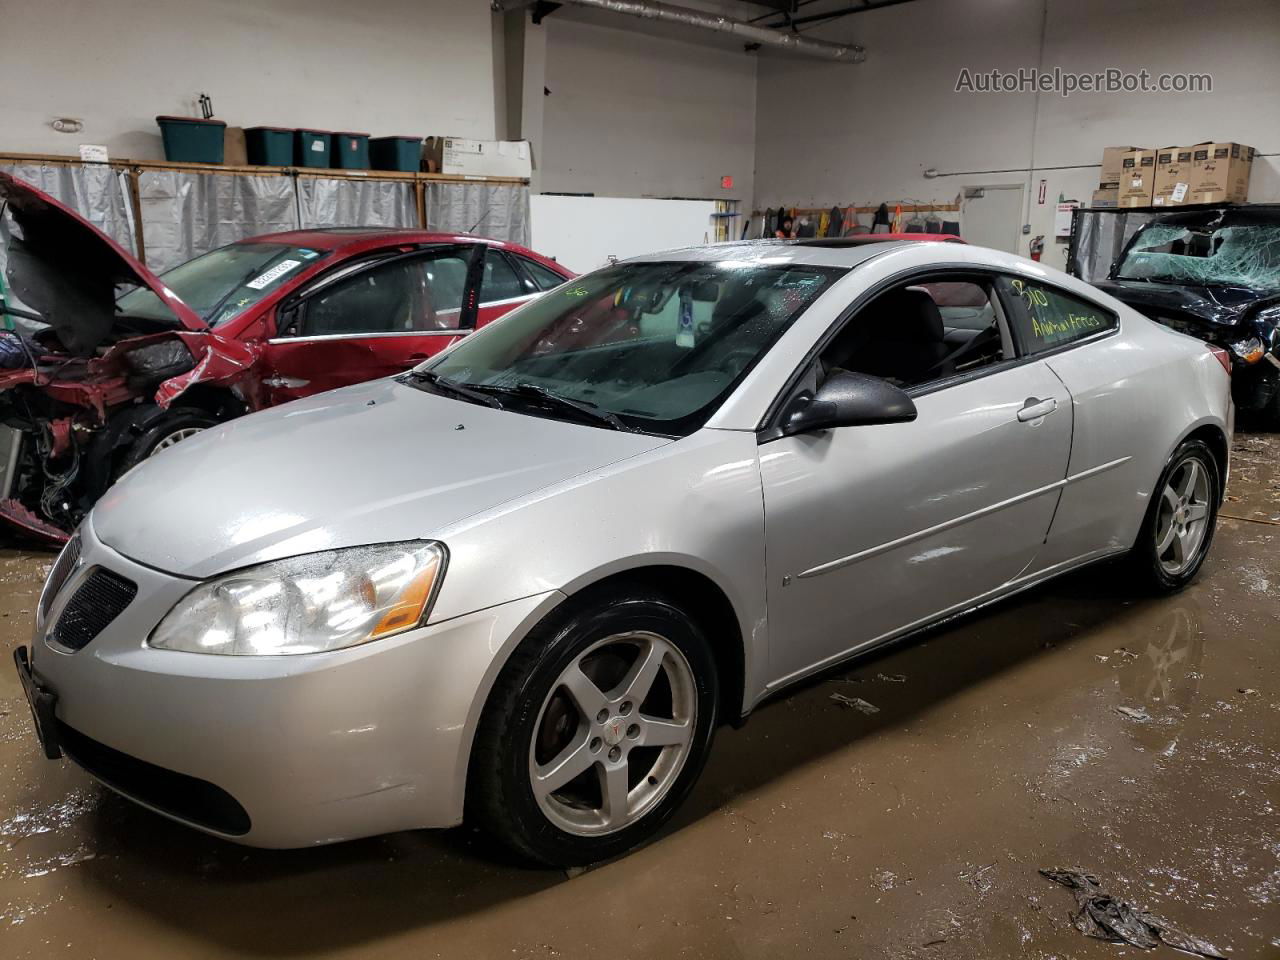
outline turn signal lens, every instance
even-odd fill
[[[1251,337],[1231,344],[1231,350],[1247,364],[1257,363],[1265,354],[1265,346],[1259,337]]]

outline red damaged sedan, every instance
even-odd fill
[[[0,423],[11,429],[8,453],[0,463],[0,519],[46,540],[60,542],[113,480],[148,456],[218,422],[328,389],[401,372],[524,302],[574,276],[562,266],[518,245],[464,235],[366,227],[302,230],[253,238],[222,247],[157,276],[78,214],[22,181],[0,173],[0,200],[14,226],[7,243],[10,316],[37,323],[34,334],[0,334]]]

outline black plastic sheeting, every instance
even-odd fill
[[[1146,912],[1105,892],[1096,877],[1076,869],[1040,869],[1042,875],[1072,890],[1079,910],[1072,916],[1072,923],[1078,931],[1088,936],[1114,943],[1122,943],[1145,949],[1151,949],[1163,945],[1194,955],[1225,960],[1225,955],[1213,944],[1189,935],[1162,918]]]

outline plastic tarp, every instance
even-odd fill
[[[1144,210],[1115,209],[1111,210],[1084,210],[1077,215],[1075,240],[1073,245],[1074,255],[1068,270],[1071,274],[1091,283],[1107,278],[1113,263],[1118,259],[1126,244],[1140,228],[1160,212]]]
[[[531,234],[528,187],[520,184],[494,184],[478,182],[428,182],[426,189],[426,216],[428,229],[449,232],[470,232],[479,235],[529,246]]]
[[[210,250],[247,237],[306,227],[356,226],[419,227],[413,183],[405,180],[347,179],[144,169],[139,176],[140,213],[147,266],[158,273]],[[531,237],[529,191],[523,184],[430,181],[425,184],[427,227],[436,231],[467,232],[528,245]],[[127,173],[102,165],[5,163],[0,168],[32,184],[80,213],[127,249],[135,253],[133,211],[129,196]]]
[[[201,173],[178,170],[142,171],[139,182],[140,204],[147,266],[158,273],[208,251],[247,237],[298,228],[299,224],[294,182],[291,177]]]
[[[121,172],[104,165],[90,164],[77,166],[31,163],[0,163],[0,169],[28,183],[74,210],[128,251],[136,254],[132,214],[128,197],[127,176]]]
[[[357,226],[369,226],[395,228],[419,226],[413,184],[405,181],[347,180],[307,177],[297,179],[298,203],[302,228]]]

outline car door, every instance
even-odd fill
[[[1018,358],[991,281],[979,278],[994,311],[986,356],[963,370],[904,386],[919,411],[914,422],[851,427],[765,440],[759,450],[764,498],[771,670],[774,687],[865,646],[964,606],[1016,578],[1033,562],[1050,526],[1067,465],[1071,442],[1072,414],[1069,392],[1042,360]],[[849,325],[874,322],[878,298],[852,316]],[[890,314],[879,319],[890,326],[900,319]],[[955,357],[955,347],[931,348]],[[850,325],[831,341],[858,330]],[[936,318],[937,338],[943,338],[941,319]]]
[[[1039,357],[1065,383],[1072,394],[1074,427],[1068,477],[1047,541],[1033,568],[1038,571],[1085,557],[1121,551],[1132,544],[1145,510],[1145,497],[1160,470],[1143,456],[1144,445],[1135,439],[1135,425],[1160,423],[1166,414],[1164,394],[1148,389],[1142,377],[1136,377],[1132,341],[1119,337],[1119,318],[1112,310],[1052,285],[1032,279],[1008,277],[999,281],[1009,306],[1010,325],[1024,355]]]
[[[477,281],[480,246],[450,245],[422,251],[378,258],[329,273],[281,306],[275,317],[275,334],[266,345],[269,376],[263,380],[274,404],[342,386],[398,373],[417,364],[448,346],[471,329],[466,293]]]

